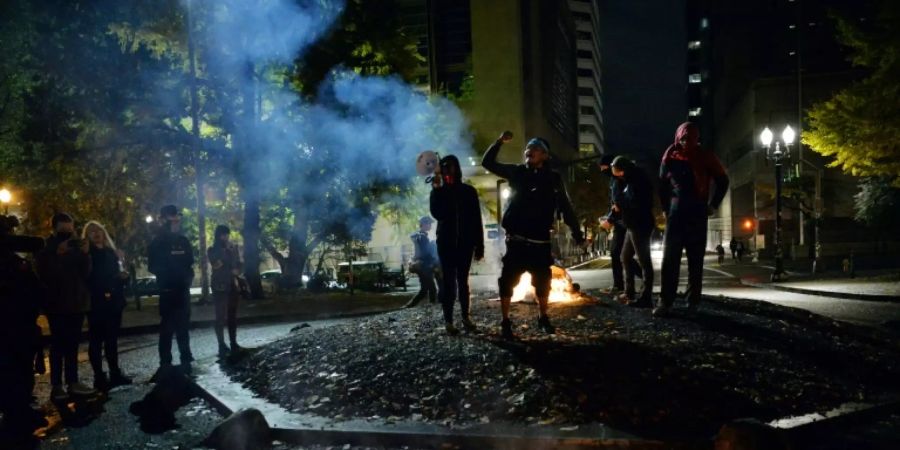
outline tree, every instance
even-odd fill
[[[894,186],[900,187],[900,104],[897,100],[900,96],[900,27],[896,26],[900,18],[900,3],[893,1],[883,1],[875,26],[870,30],[865,31],[843,19],[838,20],[841,41],[853,50],[852,61],[854,65],[865,69],[869,74],[808,111],[809,126],[802,136],[803,143],[822,155],[835,158],[830,167],[839,167],[845,172],[858,176],[889,178]]]
[[[900,189],[891,186],[890,179],[883,177],[879,178],[871,177],[860,181],[860,191],[854,196],[856,207],[855,219],[879,230],[890,230],[900,226],[900,216],[896,213],[900,205]]]

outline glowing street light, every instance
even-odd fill
[[[4,188],[0,190],[0,203],[2,203],[4,207],[4,214],[8,214],[8,210],[9,204],[12,199],[12,194],[8,189]]]
[[[781,141],[775,141],[774,151],[771,145],[774,137],[772,131],[766,126],[760,135],[760,140],[766,150],[766,154],[767,158],[775,162],[776,201],[775,234],[775,268],[771,277],[772,281],[781,281],[786,279],[787,275],[783,267],[782,230],[782,218],[781,214],[782,208],[782,161],[787,158],[790,158],[790,147],[793,143],[796,137],[795,131],[788,125],[784,129],[781,135]],[[786,150],[782,151],[781,145],[783,143]]]
[[[154,220],[152,216],[153,215],[147,215],[145,218],[145,222],[148,224],[152,223]]]
[[[501,195],[503,200],[507,200],[510,197],[511,193],[510,189],[508,188],[504,188]]]

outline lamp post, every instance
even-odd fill
[[[782,161],[790,157],[790,146],[793,144],[796,134],[789,124],[783,131],[781,137],[781,141],[775,141],[774,151],[771,145],[774,137],[772,131],[766,126],[759,137],[766,150],[766,155],[768,159],[774,161],[775,165],[776,202],[775,225],[775,268],[771,278],[772,281],[782,281],[788,278],[783,266],[783,252],[782,219],[781,215],[782,207],[782,201],[781,197],[782,187]],[[781,145],[784,142],[785,149],[782,152]]]
[[[12,196],[11,192],[8,189],[4,188],[0,190],[0,203],[2,203],[4,207],[4,215],[8,215],[8,211],[9,203],[11,202]]]

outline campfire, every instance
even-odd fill
[[[571,277],[565,269],[554,265],[551,268],[552,275],[549,302],[553,303],[560,302],[572,302],[580,299],[581,295],[577,286],[573,284]],[[519,282],[514,289],[512,299],[513,302],[531,301],[532,302],[536,301],[536,297],[534,288],[531,284],[532,278],[530,274],[526,272],[520,278]]]

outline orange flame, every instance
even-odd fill
[[[557,266],[551,266],[552,279],[551,280],[551,287],[549,295],[549,302],[553,303],[560,302],[569,302],[577,300],[576,292],[570,276],[566,270]],[[519,282],[514,288],[512,298],[512,302],[531,301],[536,301],[536,296],[534,288],[531,284],[532,280],[531,274],[526,272],[520,278]]]

